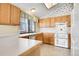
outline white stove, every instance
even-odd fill
[[[66,23],[56,23],[56,27],[55,40],[55,46],[63,47],[68,48],[68,29]]]

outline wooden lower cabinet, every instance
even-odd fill
[[[71,46],[71,34],[69,32],[68,37],[68,47],[70,50]]]
[[[48,44],[56,45],[55,44],[55,34],[53,33],[39,33],[41,34],[36,34],[35,37],[36,41],[37,40],[43,41],[43,43]],[[68,47],[70,50],[71,46],[71,34],[68,34]]]
[[[43,41],[43,33],[38,33],[40,34],[36,34],[35,37],[36,40]]]
[[[44,43],[50,44],[54,45],[54,38],[55,38],[53,33],[43,33],[43,39]]]
[[[54,34],[52,33],[39,33],[41,34],[36,34],[35,37],[35,39],[43,42],[43,43],[50,44],[54,45]]]

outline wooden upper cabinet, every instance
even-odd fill
[[[71,25],[71,16],[69,15],[65,15],[67,16],[62,16],[62,22],[67,23],[67,26],[70,27]]]
[[[52,27],[54,27],[56,23],[67,23],[67,26],[70,27],[71,25],[71,16],[69,15],[65,15],[67,16],[63,16],[53,17],[42,19],[39,20],[39,26],[43,28]]]
[[[21,13],[20,9],[12,5],[11,6],[11,24],[14,25],[19,25],[20,23],[20,13]]]
[[[66,23],[67,23],[67,26],[70,27],[71,25],[71,19],[70,15],[65,15],[67,16],[63,16],[55,17],[54,20],[55,18],[54,23],[63,23],[61,22]]]
[[[54,21],[55,23],[59,23],[63,22],[62,19],[62,17],[57,17],[53,18],[56,19]]]
[[[40,28],[43,27],[43,19],[39,19],[38,22],[38,24]]]
[[[19,23],[20,19],[20,9],[10,4],[6,3],[0,3],[0,24],[8,25],[12,25],[10,24],[14,25],[18,25],[20,22]]]
[[[10,4],[4,3],[0,3],[0,24],[10,24]]]
[[[66,16],[62,16],[62,18],[61,16],[62,22],[67,23],[67,17]]]
[[[39,22],[40,27],[46,28],[50,26],[50,18],[46,18],[44,19],[40,19]]]
[[[45,18],[47,19],[43,19],[45,20],[45,25],[46,23],[45,27],[50,27],[50,18]]]
[[[55,23],[55,19],[54,18],[50,18],[50,26],[53,27],[54,27]]]
[[[68,22],[67,23],[68,27],[71,27],[71,16],[69,15],[67,16],[66,17]]]

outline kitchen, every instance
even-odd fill
[[[47,46],[49,46],[54,47],[58,49],[60,50],[58,51],[62,50],[62,53],[57,55],[70,55],[71,55],[71,51],[70,53],[71,47],[71,15],[73,8],[73,3],[58,3],[50,7],[51,8],[46,7],[46,4],[42,3],[38,3],[34,4],[30,3],[26,4],[28,3],[19,3],[21,4],[16,3],[12,4],[4,3],[1,4],[0,2],[0,28],[1,26],[0,30],[3,32],[0,32],[0,34],[4,34],[2,35],[0,35],[0,39],[2,39],[0,44],[3,49],[0,50],[1,55],[18,55],[22,56],[31,55],[29,54],[34,55],[46,55],[44,56],[49,55],[47,56],[53,55],[57,53],[58,53],[60,52],[55,52],[53,51],[54,52],[52,55],[52,53],[46,53],[46,51],[43,53],[43,48],[46,49],[44,48],[46,45],[46,48],[48,48]],[[7,35],[7,39],[5,38],[6,41],[4,42],[3,40],[4,38],[2,37],[6,37]],[[48,50],[52,50],[49,52],[52,52],[53,49],[52,47],[51,49],[47,49]],[[7,44],[8,48],[8,49],[4,48]],[[13,46],[11,50],[11,51],[9,49],[12,46]],[[3,43],[4,43],[4,47],[2,47]],[[24,52],[22,53],[20,55],[20,52]],[[63,51],[63,50],[65,50],[64,54]],[[39,53],[41,53],[40,51],[42,51],[42,54]],[[8,44],[9,42],[10,44],[10,45]],[[10,52],[12,51],[13,51],[12,53]],[[41,12],[44,11],[43,13]],[[11,39],[12,37],[12,41]],[[12,43],[13,45],[11,45]],[[40,46],[44,46],[42,47]],[[36,51],[37,49],[38,51]],[[5,31],[2,31],[3,30]],[[9,34],[6,34],[7,33]],[[8,38],[9,37],[11,38]],[[18,49],[19,47],[19,50]],[[7,53],[8,52],[10,53]],[[19,52],[19,55],[18,53]],[[66,53],[67,51],[67,54]]]
[[[33,38],[40,41],[43,41],[43,43],[45,43],[45,44],[51,44],[51,45],[55,45],[56,46],[57,44],[56,43],[57,41],[56,41],[56,38],[59,39],[61,38],[62,40],[60,41],[61,44],[61,41],[63,41],[63,39],[68,39],[67,42],[65,43],[67,45],[67,47],[63,46],[64,45],[64,43],[62,43],[62,46],[59,46],[59,47],[71,48],[71,33],[70,33],[70,28],[71,28],[71,15],[67,14],[62,16],[58,16],[59,17],[55,16],[55,17],[42,18],[37,21],[36,21],[36,23],[39,23],[37,24],[38,26],[36,28],[40,28],[38,30],[37,33],[35,33],[34,34],[33,33],[32,34],[30,33],[30,34],[23,34],[19,36],[23,38]],[[70,6],[68,5],[69,7],[66,6],[65,8],[60,7],[60,9],[57,10],[56,12],[59,12],[59,10],[67,8],[66,9],[68,8],[71,7],[70,10],[64,11],[63,10],[61,11],[62,13],[69,12],[69,11],[72,10],[72,7],[71,6],[74,5],[72,4]],[[56,33],[57,31],[59,32],[60,31],[60,33],[59,34],[57,33],[57,36]],[[29,27],[29,25],[28,26],[25,26],[26,28]],[[58,28],[56,29],[57,26],[59,26],[59,29]],[[26,6],[28,5],[31,5],[31,4],[27,4]],[[59,23],[59,25],[56,25],[57,23]],[[34,30],[34,28],[31,27]],[[23,31],[25,28],[23,28]],[[61,33],[61,36],[60,36],[60,33]],[[55,6],[53,8],[55,8]],[[27,21],[28,23],[29,21]],[[28,7],[31,8],[31,7]],[[61,24],[62,24],[62,27]],[[59,38],[58,35],[59,35]],[[35,9],[33,8],[33,9]],[[33,25],[32,23],[31,23]],[[33,27],[35,27],[33,26]],[[64,29],[64,28],[66,28]],[[61,31],[61,30],[63,30]],[[35,32],[33,31],[33,32]],[[35,6],[36,7],[36,6]],[[57,6],[56,6],[57,7]],[[63,11],[63,12],[62,11]],[[48,15],[49,16],[49,15]],[[51,15],[52,16],[52,15]],[[34,21],[35,21],[35,20]],[[23,27],[23,26],[22,26]],[[28,30],[28,29],[27,29]]]

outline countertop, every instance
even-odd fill
[[[33,47],[37,45],[42,43],[43,42],[32,39],[19,38],[17,39],[16,40],[11,42],[9,43],[7,44],[9,45],[2,44],[4,45],[0,44],[0,56],[17,56],[25,52],[26,52]],[[16,41],[16,44],[15,42]],[[13,42],[14,42],[14,43],[13,44]]]
[[[32,33],[20,34],[20,37],[27,36],[38,34],[43,32],[38,32],[36,33]]]
[[[26,51],[27,51],[33,47],[37,45],[43,43],[40,41],[32,39],[28,39],[20,38],[19,45],[19,54],[21,54]]]
[[[55,33],[53,32],[39,32],[35,33],[31,33],[21,34],[20,35],[19,37],[29,36],[34,35],[41,33]],[[70,32],[67,33],[70,34]]]

